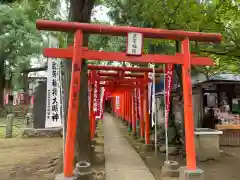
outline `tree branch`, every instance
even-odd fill
[[[240,55],[237,55],[231,54],[231,51],[225,51],[219,52],[212,50],[200,49],[200,52],[208,53],[223,56],[227,56],[225,55],[232,56],[238,58],[240,58]]]
[[[47,66],[43,66],[45,67],[34,68],[24,69],[20,72],[22,73],[26,73],[33,72],[43,71],[47,70]]]

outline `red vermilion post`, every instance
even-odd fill
[[[121,98],[120,94],[118,94],[119,98],[119,103],[118,116],[121,117]]]
[[[133,108],[132,103],[132,91],[129,91],[129,96],[130,94],[129,99],[129,106],[130,104],[129,113],[130,119],[130,123],[131,127],[130,125],[132,131],[133,131],[132,126],[133,122],[132,109]]]
[[[125,118],[126,124],[128,120],[127,113],[127,92],[125,92]]]
[[[149,108],[148,93],[148,74],[146,71],[144,74],[145,84],[146,82],[144,89],[144,102],[145,106],[144,108],[145,112],[144,116],[145,114],[145,144],[149,144],[150,142],[150,136],[149,131],[150,127],[149,116]]]
[[[122,92],[121,97],[121,117],[123,120],[124,114],[124,94]]]
[[[136,124],[137,122],[136,127],[137,127],[137,123],[139,127],[138,128],[140,128],[140,121],[139,117],[140,119],[139,115],[140,111],[139,113],[139,106],[140,108],[139,103],[139,88],[136,88],[135,90],[136,100],[135,98],[136,103],[135,112],[136,110],[135,114],[136,120]]]
[[[116,110],[116,95],[113,99],[114,112],[115,116],[117,115]]]
[[[95,81],[96,73],[95,71],[91,71],[91,82],[90,97],[90,126],[89,124],[90,128],[89,126],[90,130],[90,135],[92,141],[94,138],[94,127],[95,115],[93,110],[94,108],[94,85]]]
[[[119,115],[119,110],[116,105],[115,109],[116,107],[116,114],[118,118]],[[120,100],[118,98],[118,106],[120,106]],[[115,96],[115,104],[117,101],[117,96]]]
[[[127,108],[126,107],[127,112],[127,120],[129,125],[129,93],[127,92],[126,98],[127,100],[127,104],[126,102]]]
[[[128,100],[129,96],[128,92],[126,92],[126,120],[128,125],[129,123],[129,112],[128,114],[129,110],[129,104]]]
[[[131,98],[132,106],[132,112],[131,110],[132,114],[132,131],[133,135],[136,135],[136,117],[135,110],[136,106],[135,108],[135,102],[134,104],[135,100],[134,88],[132,91],[132,100]]]
[[[192,98],[192,94],[191,75],[191,71],[190,54],[189,39],[186,38],[186,39],[182,41],[182,52],[184,56],[184,63],[182,67],[182,73],[183,87],[184,107],[184,114],[185,130],[186,150],[186,158],[187,168],[193,170],[197,169],[196,168],[196,157],[194,139],[194,122],[193,115]]]
[[[111,97],[111,105],[112,109],[110,110],[112,110],[112,114],[114,114],[114,104],[113,106],[114,97]]]
[[[144,95],[143,88],[140,88],[140,131],[141,129],[140,133],[142,140],[144,137],[144,131],[145,133],[144,128],[144,100],[143,93]]]
[[[122,101],[121,106],[121,117],[123,121],[124,117],[124,93],[122,93],[121,98],[121,103]]]
[[[132,125],[132,95],[130,90],[129,92],[129,119],[130,125]],[[130,127],[131,127],[132,126],[130,126]]]
[[[112,97],[112,109],[114,116],[115,114],[115,97]]]
[[[126,120],[126,93],[124,91],[123,95],[124,101],[123,114],[123,118],[125,122]]]
[[[119,93],[118,95],[119,99],[119,103],[118,116],[121,117],[121,97]]]
[[[67,119],[68,117],[67,126],[67,130],[65,147],[64,160],[64,175],[65,177],[69,177],[73,176],[74,155],[75,142],[76,132],[78,108],[78,103],[80,88],[80,73],[82,66],[81,58],[82,58],[81,54],[82,42],[82,37],[83,35],[80,29],[75,32],[74,39],[74,45],[72,63],[72,69],[70,87],[69,99],[68,110],[68,114]]]
[[[132,122],[131,121],[131,95],[128,89],[128,105],[129,105],[128,110],[129,122],[129,126]]]

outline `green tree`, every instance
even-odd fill
[[[40,34],[36,33],[35,28],[35,24],[28,21],[28,16],[24,12],[23,8],[14,8],[7,6],[0,5],[0,10],[0,42],[1,49],[0,56],[0,64],[1,62],[0,69],[1,67],[0,74],[1,72],[0,79],[0,85],[1,101],[0,105],[2,106],[3,88],[4,90],[6,80],[13,76],[14,74],[20,66],[28,66],[30,61],[30,56],[36,55],[39,51],[40,43]]]
[[[43,45],[43,35],[36,31],[35,25],[35,21],[37,18],[48,17],[59,18],[59,15],[55,12],[59,11],[58,0],[50,0],[52,1],[44,0],[38,1],[18,0],[13,1],[2,1],[0,5],[0,71],[0,106],[3,107],[3,91],[6,84],[12,88],[22,87],[22,84],[20,84],[22,76],[20,75],[22,70],[30,67],[31,58],[33,57],[38,58],[40,54],[41,48]],[[14,87],[10,86],[14,83]]]

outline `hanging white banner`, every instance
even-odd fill
[[[62,94],[61,90],[60,73],[60,59],[56,59],[48,58],[48,62],[47,79],[47,85],[46,104],[46,111],[45,128],[58,127],[62,127],[62,114],[61,109],[62,111],[61,103],[62,105],[61,98]],[[58,48],[58,43],[56,39],[52,37],[49,37],[49,43],[50,47],[54,48]]]
[[[151,108],[152,104],[151,106],[152,100],[152,82],[151,82],[149,83],[148,84],[148,98],[149,104],[148,102],[149,108],[149,115],[151,112]]]
[[[103,87],[101,87],[100,103],[100,113],[101,111],[100,116],[100,117],[98,118],[103,119],[104,110],[105,96],[105,88]]]

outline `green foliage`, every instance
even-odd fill
[[[4,76],[7,80],[10,79],[12,80],[12,84],[14,84],[14,88],[20,88],[21,86],[20,74],[22,70],[30,67],[31,58],[38,58],[42,52],[42,48],[44,45],[43,34],[36,30],[35,20],[41,18],[48,19],[59,19],[60,17],[58,12],[59,10],[59,0],[42,0],[38,1],[26,0],[17,0],[9,3],[5,1],[4,4],[0,4],[0,45],[1,49],[0,54],[0,61],[4,66]],[[60,33],[56,33],[57,37],[61,40],[62,45],[64,41]]]
[[[36,33],[35,26],[34,22],[29,21],[28,17],[22,8],[14,8],[7,6],[0,6],[0,24],[2,28],[0,30],[0,41],[2,49],[0,53],[1,53],[1,57],[0,61],[4,61],[5,67],[4,69],[5,77],[8,78],[12,76],[14,71],[17,77],[20,75],[15,72],[24,64],[24,66],[29,65],[30,60],[30,56],[37,55],[35,54],[39,53],[41,42],[41,38],[40,34]]]
[[[239,61],[240,53],[239,55],[240,23],[239,17],[240,10],[239,1],[231,1],[221,0],[207,1],[203,4],[202,1],[192,0],[146,0],[103,0],[103,4],[110,9],[109,16],[114,23],[118,25],[129,25],[133,26],[170,29],[178,29],[190,31],[209,32],[221,33],[224,37],[221,45],[217,44],[196,43],[196,42],[191,43],[191,48],[194,53],[211,56],[215,59],[217,66],[213,67],[195,68],[196,70],[203,71],[209,75],[223,71],[238,72]],[[176,43],[171,41],[159,40],[150,40],[146,39],[144,42],[144,52],[153,53],[160,53],[171,54],[176,52]]]

